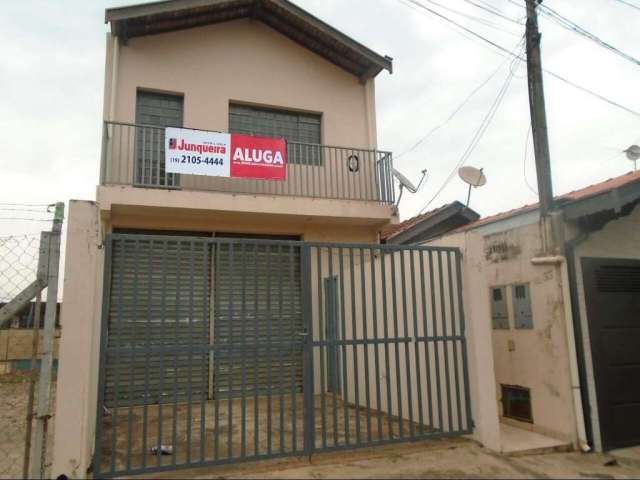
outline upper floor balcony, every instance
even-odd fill
[[[156,189],[211,192],[256,195],[270,195],[367,202],[373,202],[379,205],[392,205],[395,200],[394,186],[392,179],[392,156],[390,152],[350,147],[343,147],[287,141],[286,179],[282,180],[264,180],[178,174],[165,172],[165,127],[151,125],[109,121],[104,123],[100,180],[102,186],[120,185]]]

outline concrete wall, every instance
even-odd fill
[[[52,475],[53,479],[63,473],[73,478],[85,478],[90,464],[93,446],[96,411],[100,330],[103,253],[98,208],[94,202],[84,202],[71,200],[69,206],[67,226],[66,260],[64,270],[64,299],[61,312],[61,322],[62,334],[60,344],[55,420],[55,430]]]
[[[595,449],[600,452],[602,448],[597,403],[597,392],[596,392],[587,314],[585,301],[583,277],[581,261],[581,257],[594,257],[640,259],[640,207],[636,206],[630,215],[608,223],[602,230],[593,233],[582,243],[576,247],[575,252],[576,278],[581,324],[583,335],[583,344],[585,355],[585,364],[587,372],[587,386],[588,390]]]

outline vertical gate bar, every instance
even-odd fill
[[[180,296],[181,274],[181,264],[182,242],[178,240],[177,245],[176,259],[175,294],[175,308],[173,350],[174,365],[173,374],[173,391],[172,444],[172,460],[173,466],[177,466],[177,450],[176,446],[177,440],[177,399],[178,391],[177,387],[179,352],[176,348],[176,344],[179,340]]]
[[[453,345],[454,367],[454,376],[456,388],[456,396],[457,418],[458,431],[462,430],[462,419],[461,402],[459,376],[458,357],[458,352],[456,336],[456,319],[454,301],[454,290],[452,274],[452,259],[451,252],[447,250],[446,254],[447,258],[448,277],[449,283],[448,281],[451,315],[451,322],[452,330],[451,334]]]
[[[464,310],[462,277],[461,264],[461,259],[462,255],[460,251],[456,250],[457,292],[460,316],[459,320],[460,324],[460,329],[462,356],[462,362],[465,402],[466,424],[466,431],[471,432],[473,427],[471,404],[469,385],[469,377],[467,361],[467,353],[466,330]]]
[[[410,367],[410,358],[409,347],[412,342],[404,342],[403,345],[405,361],[407,402],[407,406],[409,418],[409,434],[412,439],[415,435],[414,421],[413,412],[413,392],[411,379],[412,373]],[[403,312],[403,327],[404,337],[408,337],[408,308],[406,284],[406,275],[405,254],[407,250],[400,250],[399,252],[401,272],[401,281]],[[411,250],[409,250],[409,254],[411,254]]]
[[[371,422],[370,382],[369,359],[370,348],[369,347],[369,343],[370,339],[368,334],[367,317],[367,311],[365,273],[365,250],[360,247],[360,285],[362,304],[362,313],[363,335],[364,370],[365,374],[365,398],[366,414],[367,436],[367,441],[370,445],[372,441]]]
[[[283,253],[283,248],[281,244],[278,247],[278,297],[279,301],[278,310],[278,343],[279,345],[277,349],[278,353],[278,382],[279,404],[279,431],[280,435],[279,442],[280,454],[284,453],[284,393],[283,384],[284,380],[283,373],[284,367],[283,352],[285,336],[283,316],[283,294],[284,296],[283,285],[284,277],[282,261]],[[298,167],[302,168],[301,163]],[[302,173],[300,177],[302,179]]]
[[[382,423],[380,377],[379,352],[379,344],[377,306],[377,298],[376,293],[377,285],[375,273],[375,258],[374,249],[370,247],[369,251],[371,263],[371,281],[372,303],[373,332],[374,340],[374,358],[375,376],[376,398],[377,426],[378,440],[382,440]]]
[[[98,381],[96,423],[95,440],[95,453],[93,461],[93,470],[98,477],[102,472],[102,465],[104,422],[106,381],[108,324],[110,315],[111,303],[112,263],[112,238],[109,234],[105,240],[104,268],[103,277],[103,292],[101,316],[100,337],[100,353]]]
[[[167,294],[166,290],[167,280],[167,268],[168,258],[167,251],[168,249],[166,239],[163,243],[163,248],[161,276],[162,280],[161,299],[161,339],[159,355],[160,359],[160,381],[158,395],[158,432],[156,458],[156,466],[159,467],[162,465],[162,455],[161,450],[164,418],[163,417],[163,399],[161,396],[164,390],[165,364],[164,366],[166,347],[165,342],[166,334],[166,300]]]
[[[187,450],[186,459],[187,463],[191,463],[192,447],[192,405],[193,399],[192,395],[193,379],[193,350],[195,343],[195,338],[193,334],[193,315],[194,297],[193,293],[194,287],[194,243],[193,239],[190,243],[189,265],[190,269],[189,274],[189,305],[188,309],[189,313],[188,327],[189,333],[188,364],[187,413]]]
[[[450,377],[448,347],[448,338],[446,324],[447,323],[446,308],[444,293],[445,284],[443,276],[442,253],[438,251],[438,266],[439,282],[442,330],[443,346],[445,370],[445,375],[446,379],[445,386],[447,398],[448,430],[450,433],[452,429],[452,410]]]
[[[356,438],[356,444],[361,444],[360,408],[359,399],[359,382],[358,359],[357,331],[356,312],[355,278],[354,269],[354,248],[349,248],[350,291],[351,297],[351,335],[353,343],[352,350],[354,369],[354,394],[355,416]]]
[[[130,353],[129,384],[128,401],[129,399],[127,422],[127,441],[126,464],[126,470],[131,470],[132,443],[133,402],[134,382],[134,378],[136,374],[136,359],[135,348],[132,348]],[[139,271],[140,258],[139,251],[139,240],[134,240],[134,253],[136,260],[134,266],[133,301],[132,316],[131,340],[134,345],[137,343],[137,320]]]
[[[442,395],[440,376],[439,347],[437,321],[435,290],[435,280],[433,251],[429,249],[429,265],[431,302],[432,310],[433,332],[434,357],[435,361],[436,386],[438,413],[438,427],[442,433],[444,431],[443,426]]]
[[[272,382],[273,378],[272,373],[272,323],[271,300],[272,293],[271,288],[271,254],[272,246],[268,245],[266,247],[267,256],[266,256],[267,290],[267,347],[268,369],[267,396],[267,453],[269,457],[272,453]]]
[[[258,374],[260,365],[259,358],[265,353],[257,345],[254,357],[254,407],[254,450],[255,456],[259,456],[259,405],[258,382]],[[254,276],[254,322],[255,320],[253,335],[254,342],[259,343],[260,339],[260,326],[258,308],[258,297],[259,293],[258,286],[258,282],[260,266],[259,251],[259,244],[254,244],[254,263],[255,267]]]
[[[389,354],[389,333],[387,300],[386,261],[385,257],[386,253],[381,247],[380,251],[381,261],[381,280],[382,288],[381,292],[383,300],[383,330],[384,340],[385,362],[385,381],[387,388],[387,413],[388,431],[389,439],[393,438],[392,404],[390,364]]]
[[[145,369],[144,392],[143,430],[142,447],[142,468],[147,468],[147,456],[148,416],[150,368],[150,354],[145,354]],[[149,248],[147,253],[148,257],[147,292],[146,325],[145,329],[146,345],[148,350],[151,346],[151,310],[152,288],[152,250],[151,245],[152,241],[147,242]]]
[[[338,420],[337,422],[338,415],[337,396],[337,392],[333,390],[332,395],[333,403],[332,407],[333,413],[333,446],[338,446]],[[339,356],[338,349],[337,337],[330,340],[329,341],[332,345],[331,353],[334,364],[334,373],[337,378],[337,360]],[[332,282],[334,277],[333,272],[333,250],[330,246],[328,249],[329,277]],[[334,390],[339,381],[336,377],[336,380],[332,386]],[[336,316],[336,309],[332,307],[332,315]],[[337,323],[334,327],[335,336],[337,334]],[[336,318],[334,322],[335,323],[339,320]],[[327,347],[327,353],[329,353],[329,349]]]
[[[426,289],[424,269],[425,264],[424,255],[424,250],[419,250],[420,266],[420,276],[422,299],[423,331],[425,358],[425,377],[427,389],[428,415],[429,429],[433,429],[433,408],[432,397],[430,357],[429,352],[429,343],[428,338],[429,334],[428,323],[428,309],[426,293]]]
[[[240,457],[245,459],[246,455],[246,368],[246,359],[248,352],[246,337],[246,324],[247,320],[246,301],[246,276],[246,243],[241,243],[241,267],[242,277],[241,300],[241,321],[242,361],[241,366],[242,370],[241,377],[241,448]]]
[[[214,460],[218,460],[220,457],[219,445],[220,403],[220,370],[221,344],[218,337],[219,325],[220,323],[215,316],[221,311],[220,304],[219,282],[217,280],[220,270],[220,260],[224,250],[223,244],[215,242],[215,257],[213,260],[215,267],[212,281],[214,284],[214,323],[213,346],[213,355],[214,375],[213,379],[214,387]],[[218,331],[215,330],[218,325]]]
[[[206,368],[202,367],[200,394],[200,463],[204,462],[205,442],[205,431],[206,407],[209,389],[207,383],[209,376],[209,354],[211,350],[208,348],[202,356],[201,360],[204,366],[206,360]],[[210,267],[209,243],[204,241],[201,243],[203,251],[203,262],[200,266],[203,272],[203,276],[206,280],[205,286],[203,292],[202,319],[207,335],[210,331],[209,320],[209,312],[208,305],[209,303],[210,281],[211,283],[209,265]]]
[[[318,304],[318,337],[320,341],[319,352],[320,361],[321,407],[322,448],[327,449],[327,421],[326,416],[327,412],[325,391],[326,387],[325,380],[325,373],[326,351],[323,345],[325,338],[324,331],[326,323],[324,317],[323,301],[322,260],[322,247],[314,247],[316,253],[317,267],[317,282]]]
[[[291,319],[290,324],[291,348],[289,361],[291,362],[291,412],[292,416],[291,421],[292,435],[291,442],[293,454],[297,451],[297,429],[296,420],[297,410],[296,405],[297,401],[296,390],[296,358],[297,354],[296,335],[299,332],[296,332],[296,304],[292,301],[290,304],[290,311]],[[294,284],[294,248],[299,248],[289,245],[289,289],[292,294],[296,291]],[[295,301],[299,300],[296,295]]]
[[[153,134],[154,130],[156,134],[155,136],[156,138],[155,144],[156,150],[155,162],[157,166],[157,173],[158,183],[166,187],[169,186],[166,169],[163,176],[162,173],[160,157],[161,155],[160,134],[161,130],[157,129],[151,129]],[[153,137],[152,133],[152,156],[153,156]]]
[[[313,358],[313,318],[312,303],[311,280],[311,248],[307,243],[301,247],[301,274],[302,296],[303,319],[304,331],[307,335],[304,336],[303,379],[303,389],[304,401],[303,418],[305,419],[304,428],[304,451],[306,455],[311,455],[315,449],[314,377]]]
[[[228,459],[233,458],[233,386],[234,357],[235,353],[234,348],[234,310],[233,305],[234,275],[234,266],[235,246],[233,240],[229,244],[229,300],[229,327],[228,350],[227,349],[228,359],[227,373],[228,375],[228,403],[227,422],[228,426],[227,439],[227,455]]]
[[[347,354],[346,324],[345,301],[345,288],[344,281],[345,275],[343,258],[344,254],[343,247],[338,247],[339,259],[340,283],[340,295],[341,311],[340,322],[341,334],[343,383],[342,396],[344,415],[344,422],[345,444],[350,445],[350,431],[348,397],[349,399],[348,390]]]
[[[418,406],[418,419],[420,426],[420,435],[424,435],[424,419],[423,412],[422,389],[422,380],[420,364],[418,333],[418,321],[417,306],[415,273],[415,251],[409,249],[410,263],[412,302],[413,318],[414,356],[416,368],[416,387]]]
[[[112,436],[111,455],[111,473],[115,472],[116,468],[116,453],[118,425],[118,410],[120,390],[119,388],[121,363],[120,358],[121,353],[122,333],[123,297],[123,273],[124,269],[120,268],[118,274],[119,279],[118,298],[118,303],[115,322],[115,335],[113,335],[115,342],[115,355],[116,359],[115,364],[116,365],[113,392]],[[126,242],[122,240],[120,248],[121,254],[123,257]]]
[[[395,377],[397,388],[397,393],[398,405],[397,403],[398,416],[399,438],[404,438],[403,421],[402,389],[401,382],[400,357],[399,349],[400,347],[399,334],[399,327],[397,305],[398,302],[395,257],[395,251],[391,251],[391,266],[392,298],[393,302],[392,305],[394,333],[394,346],[396,373]]]

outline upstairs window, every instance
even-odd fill
[[[318,166],[322,165],[321,132],[321,115],[263,108],[241,105],[231,103],[229,107],[229,133],[234,133],[275,138],[283,138],[288,142],[287,149],[288,163],[293,164],[314,165]]]

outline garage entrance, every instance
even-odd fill
[[[94,476],[118,476],[361,447],[470,433],[471,423],[459,252],[455,249],[373,245],[326,244],[256,239],[160,236],[117,233],[107,237]]]
[[[599,419],[603,449],[608,450],[640,444],[640,350],[640,266],[640,260],[597,258],[583,258],[582,265],[584,280],[584,289],[596,386]]]

